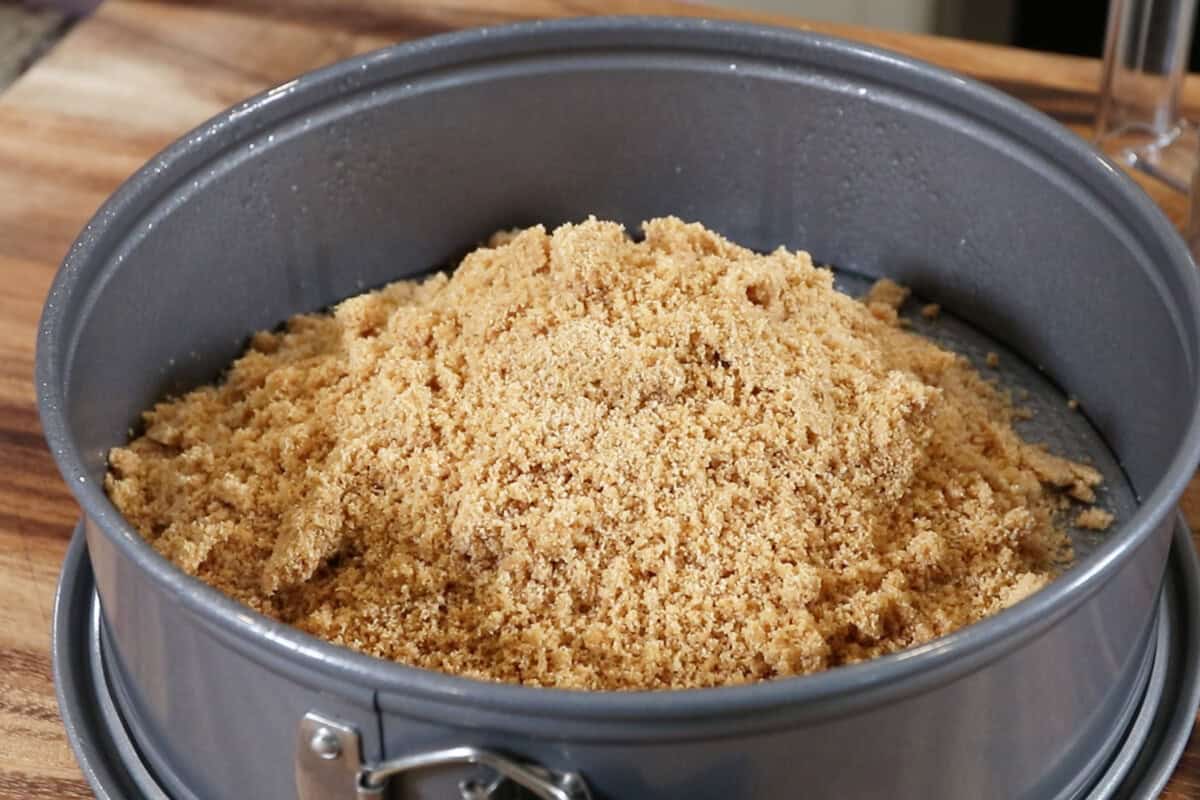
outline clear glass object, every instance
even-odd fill
[[[1105,45],[1102,83],[1096,130],[1096,145],[1115,160],[1140,170],[1183,193],[1190,193],[1200,157],[1200,136],[1195,125],[1179,116],[1179,97],[1187,70],[1197,0],[1111,0]]]

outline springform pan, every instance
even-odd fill
[[[300,77],[232,108],[175,142],[126,182],[96,214],[67,255],[46,302],[38,345],[36,385],[47,442],[79,503],[99,602],[113,699],[138,753],[169,796],[183,798],[501,797],[511,789],[546,798],[1066,798],[1082,796],[1114,754],[1148,682],[1156,613],[1179,497],[1200,458],[1197,410],[1200,283],[1186,249],[1164,216],[1125,175],[1056,123],[996,91],[934,67],[860,44],[799,32],[695,20],[602,17],[467,31],[399,45]],[[995,617],[918,648],[823,674],[729,688],[660,692],[576,692],[491,684],[383,662],[336,647],[259,616],[174,568],[142,540],[102,492],[107,455],[155,400],[214,379],[253,332],[375,286],[450,263],[498,228],[582,219],[591,213],[630,225],[666,213],[701,222],[755,249],[793,246],[861,277],[890,276],[937,302],[1077,396],[1138,501],[1108,536],[1051,586]]]

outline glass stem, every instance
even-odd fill
[[[1179,115],[1179,98],[1188,63],[1197,0],[1111,0],[1104,54],[1104,63],[1096,130],[1096,145],[1119,161],[1141,169],[1182,192],[1189,191],[1197,160],[1195,131]]]

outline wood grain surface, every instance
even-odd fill
[[[824,31],[881,45],[967,73],[1032,103],[1085,135],[1093,112],[1099,69],[1097,62],[937,38],[751,15],[664,0],[296,0],[260,0],[172,3],[109,0],[0,96],[0,388],[0,800],[90,797],[61,730],[51,680],[49,633],[55,581],[77,511],[43,444],[36,412],[32,375],[37,320],[50,280],[69,243],[105,196],[154,152],[191,127],[239,99],[315,67],[393,42],[467,26],[531,18],[613,13],[700,15],[750,19]],[[1164,799],[1200,798],[1200,742],[1195,735]],[[1174,220],[1183,219],[1183,199],[1148,184],[1147,189]],[[1200,487],[1194,482],[1182,505],[1194,529],[1200,528]],[[1200,80],[1192,77],[1185,88],[1185,106],[1200,110]]]

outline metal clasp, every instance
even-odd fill
[[[554,772],[538,765],[519,762],[492,751],[470,746],[455,747],[395,758],[375,764],[363,763],[359,732],[353,725],[310,711],[302,718],[298,733],[295,776],[298,800],[332,800],[353,797],[359,800],[381,799],[388,782],[392,777],[426,768],[451,765],[480,765],[495,773],[486,783],[470,779],[458,783],[462,800],[492,800],[507,782],[519,787],[540,800],[591,800],[591,794],[581,775],[575,772]]]

